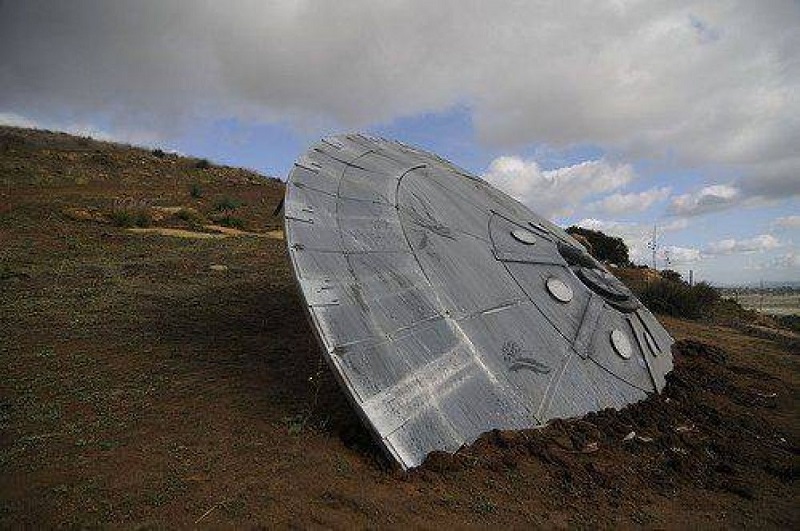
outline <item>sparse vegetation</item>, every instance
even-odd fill
[[[148,227],[152,225],[153,221],[152,212],[146,207],[118,207],[111,210],[110,218],[115,225],[125,228],[140,227]]]
[[[352,470],[350,464],[341,456],[338,455],[334,457],[335,463],[335,469],[338,476],[342,477],[351,475]]]
[[[0,282],[9,281],[28,278],[29,276],[28,274],[23,272],[12,270],[8,264],[4,263],[0,263]]]
[[[472,511],[479,515],[484,516],[490,515],[496,512],[497,506],[490,500],[484,496],[479,496],[473,500],[471,506]]]
[[[788,329],[796,332],[800,332],[800,315],[777,315],[773,316],[775,320],[783,326]]]
[[[671,281],[676,282],[682,282],[683,280],[681,274],[676,271],[669,269],[664,269],[659,272],[662,279]]]
[[[223,215],[215,217],[214,221],[220,225],[241,230],[246,230],[246,226],[245,222],[242,218],[234,216],[229,213],[224,213]]]
[[[191,187],[190,188],[190,194],[192,198],[198,199],[203,197],[204,192],[202,186],[198,183],[192,183]]]
[[[202,225],[205,221],[202,215],[196,210],[192,208],[183,208],[174,215],[179,219],[185,222],[192,227],[196,227]]]
[[[45,346],[47,347],[42,347],[36,354],[36,356],[42,358],[46,358],[55,356],[55,352],[53,348],[49,346]]]
[[[643,289],[636,294],[650,310],[659,313],[692,319],[697,319],[710,315],[714,305],[720,298],[719,291],[709,284],[702,281],[692,286],[682,281],[676,281],[662,278],[645,284]]]
[[[298,414],[290,416],[284,418],[284,422],[286,426],[289,435],[299,435],[304,431],[309,420],[309,416],[306,414]]]
[[[242,201],[236,199],[229,196],[224,196],[216,201],[214,205],[214,209],[221,212],[224,211],[231,211],[235,210],[243,205]]]
[[[208,169],[212,167],[212,163],[208,160],[204,158],[202,159],[198,159],[195,164],[195,167],[199,169]]]

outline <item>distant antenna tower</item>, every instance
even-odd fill
[[[648,247],[652,253],[652,267],[655,271],[657,268],[657,262],[656,264],[657,257],[657,253],[659,248],[660,242],[658,241],[657,226],[655,223],[653,226],[652,238],[648,243]]]

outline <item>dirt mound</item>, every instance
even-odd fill
[[[573,420],[558,420],[541,429],[518,432],[495,431],[484,435],[477,442],[453,455],[442,453],[432,454],[412,476],[425,480],[478,468],[495,471],[511,471],[527,460],[538,461],[547,477],[553,478],[560,490],[580,495],[601,491],[623,499],[645,490],[669,496],[685,485],[729,492],[750,499],[774,480],[784,483],[794,482],[798,473],[798,445],[776,429],[761,412],[777,406],[778,394],[771,386],[775,378],[757,370],[728,364],[726,353],[719,348],[693,340],[681,340],[674,345],[675,368],[668,378],[664,393],[620,411],[606,410]]]

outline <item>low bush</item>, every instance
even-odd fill
[[[590,244],[591,250],[591,254],[598,260],[602,262],[614,264],[623,267],[630,265],[629,253],[629,249],[622,238],[609,236],[602,232],[575,226],[571,226],[565,230],[572,236],[579,236]]]
[[[214,209],[221,212],[234,210],[242,206],[243,204],[242,202],[234,198],[228,197],[230,196],[226,196],[217,200],[214,205]]]
[[[205,221],[202,215],[196,210],[192,208],[184,208],[177,212],[175,215],[177,218],[185,222],[189,225],[193,227],[197,226],[202,225]]]
[[[198,199],[202,197],[203,195],[203,190],[199,183],[193,183],[190,188],[190,194],[192,198]]]
[[[668,269],[664,269],[659,272],[660,275],[663,279],[668,280],[675,282],[682,282],[682,278],[681,274],[676,271]]]
[[[215,218],[215,222],[220,225],[241,230],[246,230],[246,226],[244,220],[240,218],[233,216],[229,214],[226,214]]]
[[[127,228],[134,227],[147,227],[151,225],[153,221],[151,212],[147,209],[125,208],[120,208],[112,210],[110,217],[113,223],[118,226]]]
[[[720,292],[708,283],[701,282],[691,286],[684,282],[661,278],[641,285],[636,293],[639,298],[651,311],[684,318],[697,319],[704,317],[710,317],[715,305],[720,299]]]
[[[800,315],[775,315],[774,318],[778,323],[788,329],[792,330],[796,332],[800,332]]]

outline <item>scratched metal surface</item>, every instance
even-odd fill
[[[576,416],[610,407],[618,409],[663,388],[665,374],[672,370],[671,337],[646,309],[567,233],[483,181],[435,155],[396,142],[357,135],[326,138],[299,158],[288,178],[285,201],[285,226],[291,261],[312,322],[327,359],[362,418],[385,449],[404,468],[415,467],[433,450],[454,451],[490,429],[522,429],[540,425],[553,418]]]

